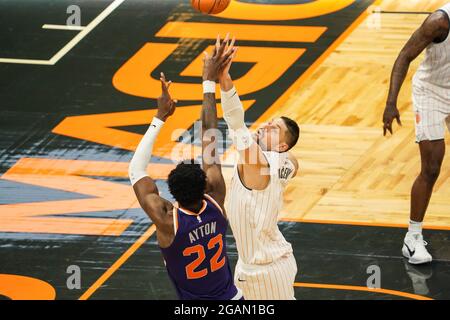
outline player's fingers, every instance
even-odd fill
[[[396,116],[397,123],[401,126],[402,126],[401,120],[399,115]]]
[[[172,83],[172,81],[168,81],[170,82],[167,82],[166,89],[167,87],[167,91]]]
[[[234,35],[231,41],[230,40],[225,50],[225,54],[226,54],[234,50],[235,39]]]
[[[224,67],[228,66],[232,61],[231,55],[229,58],[228,56],[228,60],[227,58],[221,65],[221,68],[226,68]]]
[[[178,103],[178,100],[174,99],[176,100],[172,100],[171,103],[171,113],[172,115],[174,111],[175,111],[177,103]]]
[[[225,39],[224,37],[224,42],[227,43],[228,43],[230,35],[229,31],[226,35]]]
[[[229,53],[224,55],[219,62],[221,66],[222,67],[226,65],[230,62],[231,58],[233,52],[231,52]]]
[[[234,49],[234,46],[236,39],[234,35],[230,43],[228,50],[230,51]]]
[[[226,44],[226,43],[225,39],[220,45],[219,49],[218,50],[217,55],[218,57],[222,57],[224,53]]]
[[[227,60],[231,57],[234,52],[235,51],[231,51],[223,55],[223,60]]]
[[[224,54],[226,46],[227,46],[229,38],[229,33],[227,33],[225,38],[222,43],[221,43],[219,48],[218,51],[218,55],[220,58]]]
[[[165,78],[164,74],[161,71],[161,78],[160,76],[161,86],[162,92],[165,92],[163,93],[167,92],[167,90]]]
[[[220,45],[220,34],[218,34],[216,40],[215,47],[218,52]]]
[[[238,50],[238,47],[235,47],[232,54],[232,59],[234,59]]]
[[[383,136],[386,136],[386,128],[384,125],[383,130]]]

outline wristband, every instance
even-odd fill
[[[209,93],[215,93],[216,91],[216,83],[214,81],[206,80],[204,81],[203,82],[203,92],[204,94]]]

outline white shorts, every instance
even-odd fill
[[[444,98],[447,93],[450,97],[450,90],[445,90],[442,88],[434,88],[430,86],[425,87],[419,84],[413,84],[413,104],[415,116],[416,142],[418,143],[425,140],[433,141],[434,140],[441,140],[445,138],[445,134],[446,126],[450,131],[450,99]]]
[[[297,265],[294,257],[291,253],[289,256],[283,257],[273,263],[266,265],[245,265],[239,260],[235,270],[235,284],[243,293],[245,300],[295,300],[294,287],[295,278],[297,273]]]

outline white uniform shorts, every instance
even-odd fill
[[[416,142],[418,143],[425,140],[431,141],[444,139],[446,127],[450,130],[450,90],[429,85],[425,86],[421,84],[413,84],[413,104],[415,116]]]
[[[294,287],[295,278],[297,273],[297,263],[292,253],[290,255],[283,257],[272,263],[265,265],[245,265],[240,261],[237,262],[235,273],[235,284],[243,293],[245,300],[295,300]]]

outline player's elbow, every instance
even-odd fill
[[[405,66],[403,65],[409,66],[409,65],[414,59],[414,57],[406,50],[402,50],[398,56],[395,63],[396,66]]]

